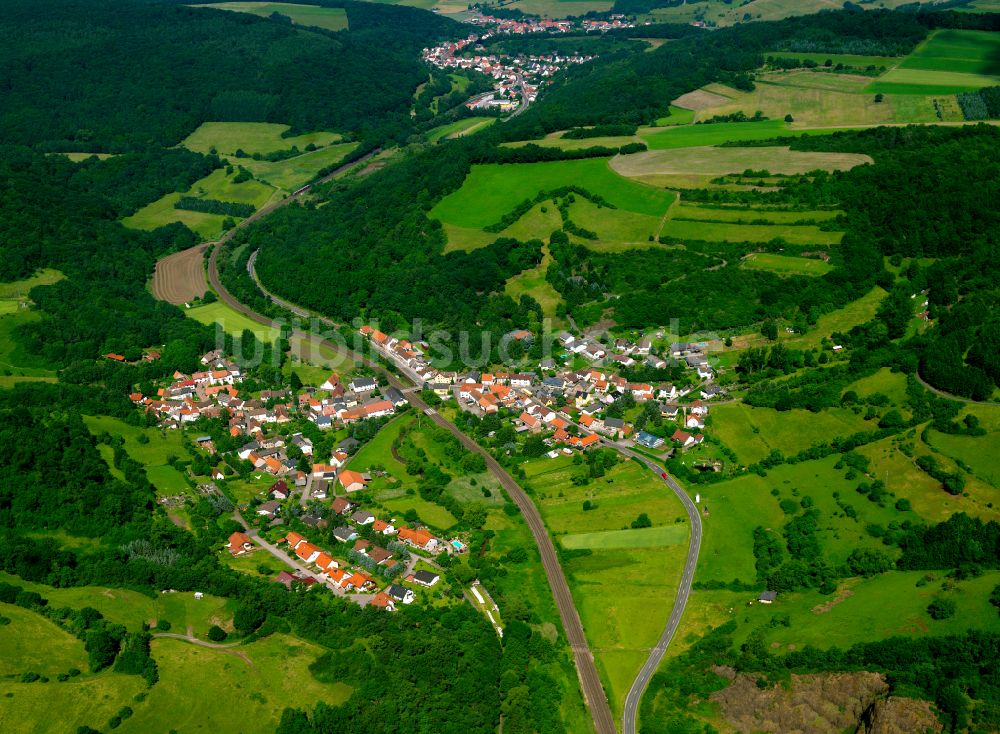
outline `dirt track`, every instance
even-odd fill
[[[182,305],[204,294],[208,288],[205,276],[203,260],[207,244],[203,244],[168,256],[157,262],[152,281],[152,290],[155,297],[175,305]]]

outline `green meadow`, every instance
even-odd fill
[[[334,31],[344,30],[348,28],[348,18],[345,8],[321,7],[313,5],[276,2],[223,2],[213,4],[194,6],[248,13],[264,17],[268,17],[275,13],[283,15],[291,19],[295,25],[312,26]]]
[[[778,255],[771,253],[752,253],[744,258],[741,264],[743,268],[773,272],[779,275],[794,275],[819,276],[831,271],[834,267],[820,259]]]
[[[940,30],[935,32],[896,67],[870,85],[866,91],[902,94],[952,94],[1000,84],[1000,33],[962,30]]]
[[[273,342],[279,335],[278,328],[261,324],[240,313],[221,301],[212,303],[183,310],[186,316],[206,325],[216,325],[228,334],[235,336],[241,336],[244,330],[252,331],[258,340]]]
[[[660,118],[655,121],[655,127],[661,127],[675,125],[687,125],[694,121],[695,115],[695,111],[673,105],[669,105],[669,115]]]
[[[317,132],[292,136],[287,136],[290,126],[281,124],[253,122],[204,122],[180,144],[194,152],[209,153],[214,149],[219,155],[231,155],[241,149],[250,156],[255,153],[266,154],[289,149],[296,145],[301,150],[310,144],[320,147],[328,146],[341,140],[341,135],[329,132]]]
[[[604,198],[617,207],[642,214],[661,217],[673,199],[673,194],[629,181],[613,172],[604,158],[523,164],[494,164],[473,166],[461,188],[441,200],[430,212],[430,216],[445,223],[467,228],[480,229],[494,223],[526,199],[531,199],[540,191],[557,189],[572,183]]]
[[[680,220],[670,218],[663,226],[662,234],[682,239],[739,243],[744,242],[768,242],[775,238],[781,238],[792,245],[817,245],[830,246],[838,244],[843,236],[842,232],[825,231],[814,225],[781,225],[741,224]]]
[[[108,721],[126,704],[135,712],[117,728],[125,734],[164,730],[164,721],[180,731],[206,730],[236,734],[263,734],[274,730],[285,707],[309,708],[319,699],[335,705],[348,699],[353,689],[344,683],[322,684],[309,673],[309,665],[323,652],[322,648],[281,633],[235,649],[213,650],[172,639],[154,639],[151,651],[158,667],[159,681],[149,690],[140,677],[106,671],[96,674],[84,673],[65,682],[54,682],[55,676],[72,668],[88,670],[82,642],[39,615],[12,605],[0,605],[0,614],[12,620],[0,630],[0,693],[6,702],[0,709],[0,727],[5,731],[30,732],[74,731],[83,726],[106,728]],[[82,596],[73,597],[72,606],[94,606],[113,622],[99,593],[94,603]],[[28,670],[51,677],[51,683],[19,683],[15,679]],[[56,591],[40,587],[55,605],[72,602]],[[184,634],[184,620],[173,620],[174,628]],[[207,597],[198,603],[211,610],[213,602]],[[129,629],[138,629],[138,625],[128,618]],[[36,715],[41,708],[48,712],[44,718]],[[217,701],[225,699],[228,705],[220,708]],[[242,712],[240,718],[232,715],[233,709]],[[188,702],[183,706],[176,706],[179,699]]]
[[[735,578],[752,584],[756,577],[753,549],[753,530],[760,526],[780,537],[781,528],[792,516],[786,515],[779,505],[780,500],[791,500],[797,505],[808,496],[821,514],[818,534],[824,558],[833,566],[843,563],[854,549],[860,547],[878,548],[891,553],[878,539],[868,534],[866,527],[870,524],[887,525],[891,522],[918,519],[915,513],[896,511],[891,501],[883,509],[854,490],[864,478],[846,479],[847,469],[838,470],[834,468],[840,457],[832,456],[825,459],[778,466],[768,471],[766,477],[750,474],[699,489],[702,509],[707,513],[704,520],[704,536],[696,579],[702,582],[715,581],[729,582]],[[853,507],[856,517],[848,517],[837,502]]]
[[[26,351],[16,335],[16,330],[22,325],[40,320],[41,316],[39,312],[25,309],[17,309],[10,312],[0,314],[0,374],[12,382],[19,378],[48,379],[55,378],[57,372],[45,360]]]
[[[140,462],[145,466],[147,477],[160,494],[173,495],[189,492],[189,486],[183,475],[168,463],[171,457],[186,459],[187,454],[183,446],[184,436],[179,430],[161,430],[154,428],[142,428],[130,425],[118,419],[106,416],[85,416],[84,420],[91,433],[96,436],[106,432],[115,437],[124,438],[126,452],[135,460]],[[102,447],[102,454],[112,471],[116,472],[112,464],[113,454],[110,447]],[[138,439],[143,435],[149,442],[143,443]]]
[[[557,324],[562,322],[557,315],[557,307],[562,301],[562,296],[546,279],[546,272],[552,261],[551,255],[546,247],[543,251],[544,257],[537,267],[527,269],[507,280],[504,290],[506,294],[518,301],[522,295],[529,295],[537,301],[542,308],[543,315]]]
[[[437,142],[443,139],[462,137],[473,134],[482,130],[494,123],[497,118],[468,117],[434,128],[427,135],[429,142]]]
[[[174,205],[183,195],[197,198],[249,204],[259,209],[277,196],[275,189],[266,184],[252,180],[239,183],[234,182],[235,174],[227,174],[224,169],[218,169],[193,184],[187,192],[172,192],[140,209],[132,215],[122,220],[126,227],[144,230],[152,230],[174,222],[183,223],[206,240],[217,238],[222,232],[223,223],[227,217],[223,215],[176,209]]]
[[[574,475],[587,471],[585,466],[574,464],[571,456],[554,459],[542,458],[522,465],[544,521],[558,544],[567,549],[589,549],[591,554],[570,558],[563,564],[613,710],[619,713],[629,686],[665,626],[683,568],[689,534],[685,511],[679,500],[658,477],[634,460],[620,461],[602,477],[580,487],[572,482]],[[646,513],[652,522],[651,528],[633,529],[629,525],[642,513]],[[596,507],[583,511],[583,501],[589,501]]]
[[[789,134],[789,125],[782,120],[769,120],[758,122],[724,123],[680,126],[663,129],[649,128],[640,129],[639,134],[651,150],[655,150],[717,145],[725,142],[747,140],[762,140]]]
[[[230,159],[251,171],[256,178],[263,182],[283,191],[293,191],[304,185],[317,176],[320,171],[338,164],[357,147],[358,143],[343,143],[332,145],[277,162],[257,161],[250,159]]]
[[[741,463],[748,465],[764,459],[773,449],[780,449],[787,457],[837,436],[844,436],[873,428],[872,424],[853,414],[851,410],[844,408],[834,408],[815,413],[804,410],[778,411],[768,408],[755,408],[742,403],[733,403],[712,407],[710,412],[711,432],[717,435],[721,441],[735,452]]]

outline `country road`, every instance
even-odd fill
[[[657,644],[652,650],[633,683],[626,698],[623,713],[622,734],[636,734],[638,713],[642,697],[653,675],[659,666],[683,616],[690,593],[700,551],[702,536],[702,522],[698,508],[683,488],[659,465],[650,459],[614,442],[602,439],[602,444],[612,447],[624,455],[636,459],[657,475],[665,478],[667,484],[681,501],[687,512],[691,527],[691,536],[682,576],[668,622]]]
[[[597,734],[616,734],[617,730],[610,708],[565,577],[554,547],[538,511],[526,493],[488,452],[473,441],[456,426],[432,409],[412,391],[407,398],[415,408],[424,412],[437,424],[451,433],[469,450],[483,456],[488,469],[499,481],[522,514],[534,538],[575,662],[585,700],[590,710]],[[234,229],[219,241],[212,250],[208,266],[209,282],[221,300],[238,312],[263,325],[271,325],[272,321],[241,303],[228,292],[219,278],[217,260],[222,244],[232,236]],[[325,339],[319,343],[335,352],[341,352],[383,375],[391,386],[401,390],[407,387],[398,377],[376,362]],[[300,338],[311,338],[306,332],[295,328],[291,335]],[[252,222],[249,218],[238,226],[242,227]]]

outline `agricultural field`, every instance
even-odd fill
[[[572,183],[606,199],[615,206],[628,211],[661,217],[673,199],[673,194],[629,181],[613,172],[604,158],[511,165],[475,165],[460,189],[441,200],[430,212],[430,216],[445,223],[467,228],[480,229],[494,223],[526,199],[530,199],[540,191],[557,189]]]
[[[204,254],[206,246],[200,245],[165,257],[157,262],[152,279],[151,286],[154,296],[175,305],[182,305],[205,294],[208,289],[205,272]]]
[[[277,2],[223,2],[194,7],[203,7],[254,14],[263,17],[270,17],[274,12],[288,17],[295,25],[312,26],[334,31],[344,30],[348,28],[348,19],[345,8],[331,8],[300,4]]]
[[[866,91],[901,94],[952,94],[1000,84],[1000,64],[997,60],[1000,53],[1000,34],[980,31],[954,30],[940,30],[933,33],[896,67],[870,85]]]
[[[267,154],[290,149],[294,146],[303,149],[310,144],[323,147],[339,142],[341,138],[339,134],[328,132],[317,132],[291,136],[287,136],[290,126],[273,123],[238,122],[207,122],[202,124],[180,144],[194,152],[209,153],[214,149],[219,155],[233,155],[236,151],[241,149],[250,156],[256,153]],[[336,8],[323,8],[315,7],[316,10],[343,10]]]
[[[280,335],[277,327],[263,325],[236,311],[231,307],[220,301],[183,310],[186,316],[207,325],[215,325],[226,333],[235,336],[241,336],[244,330],[250,330],[258,340],[272,342]]]
[[[671,104],[669,108],[670,115],[658,119],[654,122],[656,127],[662,127],[676,125],[687,125],[694,121],[695,117],[695,110]]]
[[[919,96],[888,94],[876,101],[875,92],[868,89],[873,79],[868,76],[858,76],[805,69],[762,73],[753,91],[743,92],[720,85],[709,85],[708,89],[724,93],[725,99],[717,104],[703,108],[698,114],[700,119],[743,111],[748,115],[760,110],[768,118],[781,120],[790,113],[794,120],[790,130],[843,126],[847,127],[899,123],[938,122],[933,91]],[[871,57],[874,65],[878,57]],[[962,120],[960,112],[955,120]]]
[[[565,564],[569,582],[614,712],[619,712],[632,680],[661,633],[674,598],[687,547],[689,531],[683,506],[655,475],[636,461],[621,461],[600,478],[580,487],[572,482],[573,475],[588,471],[568,457],[538,459],[523,465],[541,513],[551,534],[563,548],[576,550],[587,549],[592,553],[567,560]],[[650,528],[629,528],[641,513],[646,513],[652,523]],[[596,505],[593,510],[583,511],[584,500]]]
[[[54,155],[62,155],[69,159],[72,162],[81,162],[89,159],[95,157],[102,161],[115,156],[114,154],[102,153],[74,152],[67,152],[65,153],[59,153]]]
[[[764,170],[780,174],[800,174],[819,169],[830,171],[850,169],[873,161],[869,156],[857,154],[791,151],[787,146],[750,147],[746,148],[697,146],[664,150],[652,150],[626,156],[618,156],[612,159],[610,164],[612,169],[624,176],[647,180],[643,177],[670,174],[690,174],[713,176],[742,172],[749,169],[757,171]],[[702,126],[708,129],[726,124]],[[766,123],[747,123],[761,125]]]
[[[497,118],[467,117],[435,128],[430,131],[427,136],[429,142],[437,142],[443,139],[450,139],[462,137],[476,133],[490,126]]]
[[[227,174],[224,169],[217,169],[207,176],[194,183],[187,192],[172,192],[149,204],[121,221],[125,226],[142,230],[152,230],[174,222],[183,223],[206,240],[216,239],[222,232],[226,216],[174,208],[175,204],[184,196],[229,202],[249,204],[259,209],[277,197],[277,190],[266,184],[252,180],[239,183],[233,181],[237,173]]]
[[[503,7],[517,9],[525,13],[556,19],[572,16],[580,16],[590,12],[596,12],[601,13],[610,10],[613,4],[610,0],[519,0]]]
[[[188,455],[183,446],[184,434],[176,430],[164,430],[132,426],[112,417],[104,416],[85,416],[85,422],[90,432],[96,436],[105,432],[125,440],[125,449],[131,458],[142,463],[146,469],[147,477],[160,494],[169,496],[189,492],[189,486],[181,472],[169,464],[171,457],[187,459]],[[106,451],[101,454],[113,469],[111,461],[113,455],[111,451]],[[140,440],[140,435],[146,439],[145,443]]]
[[[839,10],[843,4],[834,0],[753,0],[739,5],[723,0],[705,0],[705,2],[687,3],[671,8],[657,8],[651,11],[650,17],[658,22],[671,22],[684,23],[700,20],[712,26],[729,26],[749,21],[769,21],[778,20],[792,16],[810,14],[825,10]],[[861,6],[868,10],[882,8],[892,9],[902,5],[913,4],[912,0],[874,0]],[[917,0],[917,2],[931,2],[934,0]]]
[[[747,269],[770,271],[780,275],[794,276],[792,275],[820,276],[832,270],[833,267],[821,259],[778,255],[764,252],[747,254],[740,266]]]

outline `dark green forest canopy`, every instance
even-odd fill
[[[413,89],[427,77],[418,53],[421,48],[460,29],[453,21],[410,8],[347,1],[322,4],[346,8],[352,30],[335,33],[316,29],[304,30],[248,14],[171,4],[142,3],[137,0],[9,0],[0,16],[0,87],[3,91],[0,140],[52,149],[114,152],[150,145],[173,146],[205,121],[262,121],[289,124],[295,131],[393,129],[406,125]]]

